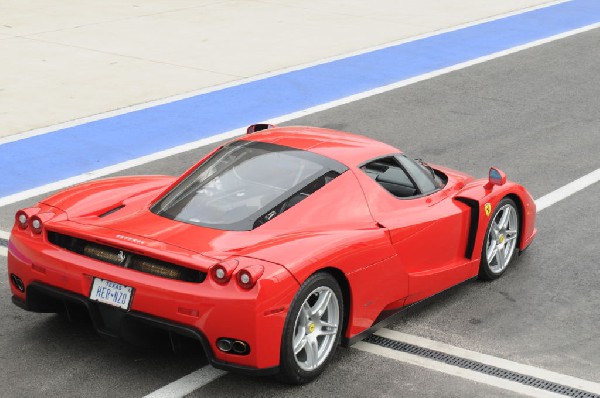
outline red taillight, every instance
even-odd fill
[[[15,222],[19,228],[23,230],[27,229],[28,225],[28,222],[29,218],[27,214],[24,210],[20,210],[16,213],[15,218]]]
[[[23,230],[27,229],[30,225],[32,217],[40,212],[40,208],[34,207],[30,207],[32,208],[27,208],[19,210],[15,216],[15,222],[20,229]]]
[[[31,230],[34,234],[41,234],[43,224],[41,219],[36,214],[35,216],[31,217],[29,223]]]
[[[220,284],[226,284],[230,280],[231,276],[237,267],[238,265],[238,260],[232,259],[220,263],[215,265],[210,269],[210,273],[213,279],[216,282]]]
[[[238,285],[244,289],[251,289],[256,283],[258,279],[262,276],[264,269],[261,265],[254,265],[242,269],[237,272],[236,278]]]
[[[29,217],[29,226],[34,234],[41,234],[44,224],[55,216],[55,214],[51,212],[41,212]]]

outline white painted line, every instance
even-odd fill
[[[599,181],[600,181],[600,168],[566,185],[551,192],[536,200],[535,200],[537,211],[538,212],[574,194]]]
[[[361,341],[351,347],[363,351],[392,359],[397,361],[414,365],[466,379],[472,381],[481,383],[533,397],[543,397],[564,398],[564,395],[557,394],[542,390],[516,382],[503,379],[436,361],[432,359],[425,358],[372,344]]]
[[[191,150],[235,137],[245,133],[245,128],[234,130],[221,134],[202,139],[194,142],[171,148],[166,150],[99,169],[38,187],[0,198],[0,207],[33,197],[64,188],[124,170]]]
[[[340,99],[268,120],[264,122],[277,124],[360,100],[442,75],[534,47],[581,33],[600,27],[600,22],[591,25],[512,48],[435,71]],[[127,169],[214,143],[241,135],[245,132],[244,127],[234,130],[155,153],[69,178],[0,198],[0,207],[46,193]]]
[[[544,369],[511,361],[504,359],[468,350],[440,342],[431,340],[421,337],[387,329],[382,329],[374,333],[380,336],[437,351],[497,367],[560,384],[566,386],[598,394],[600,394],[600,384],[582,379],[558,373]]]
[[[161,99],[134,105],[90,116],[77,119],[0,138],[0,145],[11,142],[63,129],[144,109],[173,102],[184,99],[260,80],[294,71],[303,69],[370,52],[450,32],[492,21],[568,2],[572,0],[560,0],[509,12],[440,30],[378,45],[348,53],[290,67],[219,85],[201,89]]]
[[[4,256],[4,257],[8,256],[8,251],[6,247],[0,245],[0,256]],[[0,231],[0,239],[3,239],[8,240],[10,236],[10,232]]]
[[[216,369],[211,366],[205,366],[155,391],[145,396],[144,398],[179,398],[189,394],[195,390],[196,390],[227,373],[221,370]]]

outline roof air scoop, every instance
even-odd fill
[[[246,133],[249,134],[253,134],[253,133],[277,127],[276,125],[263,123],[261,124],[256,124],[250,125],[247,129]]]

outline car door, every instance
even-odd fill
[[[443,181],[437,181],[427,169],[411,159],[401,155],[383,157],[368,162],[360,168],[363,174],[360,178],[361,184],[365,185],[365,192],[373,216],[379,224],[390,231],[390,238],[398,256],[398,265],[405,269],[409,279],[407,304],[414,302],[444,290],[468,278],[468,267],[470,261],[465,255],[470,218],[468,207],[461,203],[452,200],[451,193],[454,188],[450,180],[443,186]]]

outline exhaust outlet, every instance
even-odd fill
[[[232,347],[232,341],[228,339],[224,338],[219,338],[221,339],[218,339],[216,344],[218,349],[221,351],[226,352],[227,352],[231,351]]]
[[[217,349],[223,352],[236,355],[246,355],[250,352],[250,348],[248,343],[244,341],[231,339],[232,338],[219,338],[216,342]]]
[[[232,345],[232,352],[237,354],[242,355],[246,354],[248,351],[248,346],[246,342],[236,340]]]
[[[19,277],[14,274],[11,274],[10,277],[12,283],[14,287],[18,289],[21,292],[25,292],[25,287],[23,281]]]

